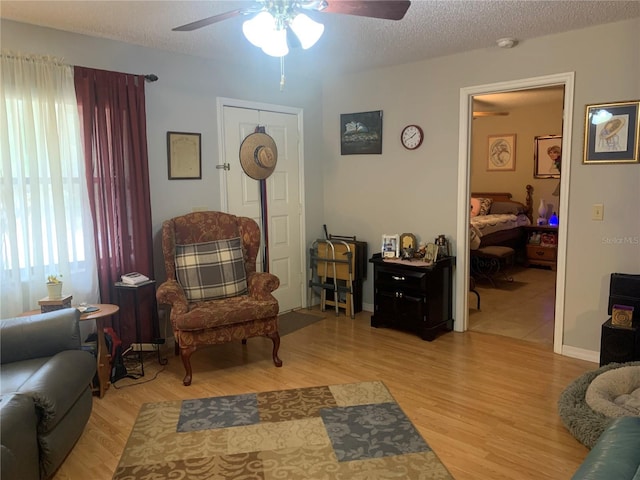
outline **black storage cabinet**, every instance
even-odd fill
[[[600,367],[609,363],[622,363],[640,360],[640,274],[612,273],[610,279],[610,283],[608,307],[608,314],[612,314],[614,305],[618,304],[630,306],[634,308],[631,328],[613,325],[611,317],[602,325],[600,351]]]
[[[454,257],[445,257],[439,260],[431,267],[417,260],[414,265],[403,263],[385,262],[379,254],[375,254],[369,261],[374,264],[374,312],[371,318],[371,327],[387,327],[410,331],[419,335],[422,339],[432,341],[440,331],[449,331],[453,329],[453,311],[452,298]]]

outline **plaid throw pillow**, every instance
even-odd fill
[[[241,239],[237,238],[187,245],[176,245],[175,263],[177,280],[184,289],[187,299],[191,302],[196,302],[231,297],[247,293],[247,285]]]

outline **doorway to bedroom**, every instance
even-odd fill
[[[471,226],[479,241],[478,248],[496,247],[515,250],[513,254],[489,280],[474,270],[476,245],[471,245],[471,275],[483,304],[479,311],[471,297],[468,330],[513,337],[546,345],[551,349],[553,345],[557,246],[540,250],[555,261],[548,265],[542,264],[530,265],[528,256],[537,254],[527,247],[529,241],[537,241],[537,233],[523,227],[538,223],[540,205],[544,205],[544,221],[559,210],[560,170],[551,160],[549,151],[561,150],[564,89],[563,85],[473,96],[473,118],[471,130],[470,181]],[[473,208],[481,203],[485,209]],[[557,157],[558,167],[562,157]]]
[[[571,158],[571,141],[573,102],[574,72],[564,73],[465,88],[460,90],[460,145],[458,187],[459,214],[458,218],[456,255],[458,260],[457,271],[461,273],[456,279],[456,291],[463,292],[469,291],[470,237],[470,200],[472,189],[496,191],[487,184],[473,185],[474,171],[480,169],[501,174],[495,177],[503,181],[509,176],[518,181],[512,184],[502,183],[497,191],[512,194],[515,200],[521,202],[526,194],[526,186],[543,180],[534,176],[535,166],[534,150],[536,137],[547,136],[554,132],[544,129],[524,131],[512,130],[515,124],[513,114],[478,114],[478,112],[503,112],[501,108],[490,109],[491,105],[485,105],[483,110],[476,109],[476,118],[495,118],[510,119],[501,125],[501,129],[494,125],[491,132],[484,130],[480,148],[480,164],[472,165],[473,147],[472,133],[482,131],[473,118],[474,97],[512,92],[524,93],[530,90],[546,89],[551,86],[564,88],[564,97],[559,115],[562,154],[566,158]],[[563,165],[561,178],[543,179],[548,183],[551,194],[558,187],[557,206],[552,203],[550,208],[558,208],[557,215],[561,219],[557,232],[556,269],[539,270],[516,264],[509,274],[515,277],[520,274],[524,280],[531,274],[549,277],[548,281],[537,278],[526,281],[539,287],[546,282],[554,293],[550,301],[553,321],[553,352],[562,354],[564,321],[563,317],[566,275],[567,224],[561,220],[566,217],[570,169],[570,161]],[[456,319],[454,327],[457,331],[466,331],[470,326],[470,311],[475,309],[475,295],[457,295],[456,302]],[[489,136],[499,136],[513,148],[514,155],[512,165],[510,158],[504,163],[498,162],[489,167]],[[524,300],[534,294],[525,291],[523,286],[518,294],[511,296],[521,312],[525,309]],[[488,298],[495,293],[497,306],[506,309],[505,298],[497,299],[499,288],[484,295]],[[539,197],[533,192],[532,221],[536,220]],[[538,196],[547,188],[538,186]],[[482,303],[482,311],[490,307]]]

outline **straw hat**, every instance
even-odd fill
[[[264,133],[252,133],[245,138],[240,147],[239,157],[243,169],[248,176],[254,179],[259,180],[266,179],[274,171],[277,161],[277,148],[275,142],[272,137]]]
[[[600,136],[607,140],[611,138],[621,130],[625,123],[625,119],[620,117],[616,117],[606,122],[600,133]]]

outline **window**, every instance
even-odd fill
[[[39,298],[46,296],[46,275],[61,274],[65,282],[64,293],[73,293],[75,302],[97,301],[97,285],[92,224],[88,201],[78,113],[71,67],[37,57],[17,57],[2,53],[2,108],[3,122],[0,179],[2,189],[0,208],[1,236],[2,316],[10,316],[32,308]]]

